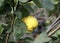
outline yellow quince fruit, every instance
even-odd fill
[[[33,27],[34,28],[38,26],[38,20],[33,16],[27,16],[29,17],[25,17],[21,20],[26,24],[27,28],[28,31],[33,31]]]

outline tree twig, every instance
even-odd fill
[[[6,39],[5,43],[9,43],[8,42],[9,33],[7,33]]]

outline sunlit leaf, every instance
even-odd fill
[[[0,6],[2,6],[4,1],[5,0],[0,0]]]
[[[22,2],[27,2],[29,0],[18,0]]]
[[[14,0],[14,3],[18,3],[18,0]]]
[[[52,0],[50,1],[54,4],[58,4],[59,2],[59,0]]]

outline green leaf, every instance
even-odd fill
[[[13,33],[12,33],[9,38],[9,42],[16,42],[16,38]]]
[[[22,2],[27,2],[29,0],[18,0]]]
[[[0,25],[0,36],[3,31],[5,29],[3,28],[1,22]]]
[[[21,6],[21,10],[23,17],[29,16],[30,14],[30,12],[23,6]]]
[[[56,31],[56,33],[52,36],[57,37],[58,37],[59,34],[60,36],[60,30]]]
[[[19,20],[16,20],[14,28],[14,34],[17,39],[20,39],[26,32],[26,28],[27,30],[26,24]]]
[[[0,0],[0,8],[3,4],[4,0]]]
[[[52,0],[50,1],[54,4],[58,4],[59,2],[59,0]]]
[[[31,0],[28,4],[31,6],[34,12],[38,9],[38,6],[32,1]]]
[[[18,4],[18,0],[14,0],[14,11],[15,11]]]
[[[33,0],[33,1],[40,9],[42,7],[41,2],[40,0]]]
[[[5,0],[5,4],[6,3],[10,5],[13,6],[13,1],[15,0]]]
[[[16,10],[15,13],[17,17],[17,18],[22,19],[22,15],[23,16],[21,12],[22,11]]]
[[[19,0],[14,0],[14,3],[17,3],[18,1]]]
[[[58,29],[57,34],[60,35],[60,30],[59,31]]]
[[[43,43],[48,41],[52,39],[48,37],[46,33],[47,32],[43,32],[35,39],[34,43]]]
[[[49,0],[41,0],[41,3],[43,7],[50,10],[54,10],[54,4]]]
[[[9,4],[4,4],[4,5],[0,7],[0,15],[5,14],[6,14],[10,13],[11,9],[11,8]]]
[[[34,12],[32,8],[29,4],[23,4],[24,8],[26,8],[29,12],[33,13]]]
[[[5,41],[1,39],[0,38],[0,43],[5,43]]]
[[[16,8],[15,12],[14,12],[17,17],[17,18],[22,19],[23,17],[23,15],[21,11],[21,5],[18,5]]]

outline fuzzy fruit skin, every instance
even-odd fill
[[[38,26],[38,20],[33,16],[29,16],[22,19],[22,20],[27,26],[27,30],[29,31],[33,31],[33,27],[34,28]]]

